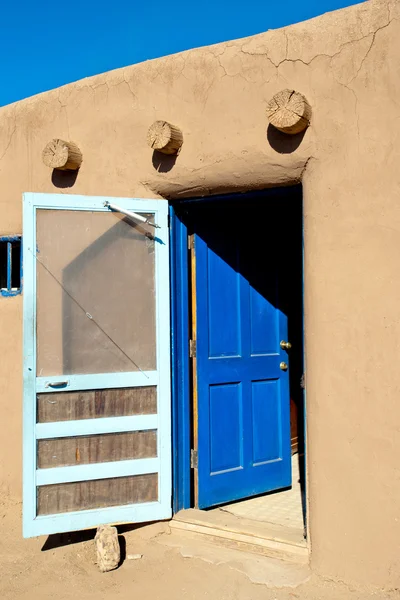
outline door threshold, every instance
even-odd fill
[[[262,522],[236,516],[221,509],[216,509],[205,511],[194,509],[186,509],[175,514],[170,524],[171,529],[198,535],[219,545],[274,558],[307,565],[309,559],[307,543],[303,535],[303,530]]]

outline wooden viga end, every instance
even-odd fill
[[[50,168],[60,170],[69,170],[74,171],[79,169],[82,163],[83,158],[80,150],[76,144],[72,142],[68,142],[57,138],[47,144],[43,151],[42,156],[43,163]]]
[[[300,133],[309,126],[311,117],[311,107],[306,98],[302,94],[291,89],[284,89],[274,95],[267,105],[267,116],[270,124],[280,131],[286,134],[292,135]]]
[[[154,122],[150,127],[147,134],[147,144],[154,150],[166,154],[177,154],[183,143],[183,135],[179,128],[165,121],[158,120]]]

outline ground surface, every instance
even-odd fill
[[[1,502],[0,507],[0,599],[5,600],[71,600],[130,600],[135,597],[144,600],[182,599],[193,600],[213,599],[220,600],[364,600],[368,598],[394,600],[400,598],[400,592],[363,591],[313,577],[306,583],[296,588],[271,589],[264,585],[255,585],[242,573],[225,565],[214,565],[197,558],[184,558],[178,549],[165,544],[167,526],[158,524],[122,532],[121,538],[122,548],[126,550],[126,558],[118,570],[102,575],[95,564],[93,532],[39,538],[23,541],[21,533],[20,503]],[[132,554],[143,554],[142,558],[136,560],[128,558]]]

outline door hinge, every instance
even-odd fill
[[[194,236],[195,235],[191,234],[189,235],[188,236],[188,249],[190,250],[194,249],[195,242],[194,241]]]
[[[189,343],[189,354],[190,358],[194,358],[196,357],[197,349],[197,344],[196,340],[190,340]]]
[[[193,469],[197,469],[198,467],[198,454],[197,450],[191,449],[191,468]]]

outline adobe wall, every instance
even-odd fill
[[[24,191],[68,193],[92,195],[178,198],[261,188],[303,181],[305,220],[305,270],[309,507],[313,570],[329,577],[388,587],[400,586],[400,401],[400,370],[396,361],[400,351],[400,108],[400,4],[395,0],[374,0],[293,26],[252,37],[155,60],[90,78],[0,109],[0,234],[21,233],[21,196]],[[0,298],[0,408],[4,424],[0,440],[0,487],[3,493],[19,497],[21,485],[21,298]],[[266,103],[278,90],[289,87],[304,93],[313,107],[312,124],[302,139],[283,141],[267,132]],[[40,160],[43,147],[54,137],[74,140],[83,151],[84,162],[75,182],[53,176]],[[153,163],[151,151],[146,145],[146,130],[155,119],[165,119],[180,126],[184,134],[183,149],[175,162]]]

